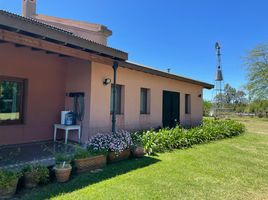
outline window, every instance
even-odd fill
[[[20,124],[23,123],[23,105],[24,85],[24,80],[15,78],[3,77],[0,76],[0,125],[16,124]]]
[[[189,94],[185,94],[185,114],[190,114],[191,112],[191,95]]]
[[[149,114],[149,89],[143,88],[141,88],[140,95],[140,114]]]
[[[122,87],[121,85],[116,85],[115,90],[116,88],[115,101],[115,113],[118,114],[122,114]],[[112,115],[113,112],[113,85],[115,84],[112,84],[111,87],[111,94],[110,107],[110,111]]]

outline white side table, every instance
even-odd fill
[[[78,135],[79,143],[81,142],[81,125],[70,125],[70,126],[59,124],[54,124],[54,142],[56,141],[57,131],[59,129],[65,130],[65,144],[67,144],[69,131],[73,130],[77,130],[78,131]]]

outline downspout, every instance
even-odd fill
[[[118,66],[118,62],[114,61],[113,66],[114,77],[113,86],[113,92],[112,90],[113,94],[112,92],[113,103],[112,108],[113,108],[112,117],[112,133],[115,134],[116,134],[116,112],[115,110],[116,104],[115,100],[116,102],[116,82],[117,72]]]

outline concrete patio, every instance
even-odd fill
[[[47,141],[45,142],[40,142],[25,144],[13,145],[1,146],[0,149],[0,169],[19,169],[28,164],[41,164],[49,167],[54,165],[55,163],[54,154],[59,153],[73,154],[75,150],[75,146],[72,144],[67,144],[67,145],[62,142],[59,142]]]

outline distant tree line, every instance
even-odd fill
[[[214,98],[220,98],[223,103],[224,107],[227,112],[238,113],[252,113],[257,115],[261,117],[262,116],[267,116],[268,114],[268,100],[266,99],[258,99],[250,100],[249,96],[245,91],[241,90],[237,90],[229,85],[230,84],[226,84],[224,88],[223,93],[220,95],[222,96],[218,95]],[[203,108],[204,116],[209,116],[213,108],[213,101],[204,100]]]

